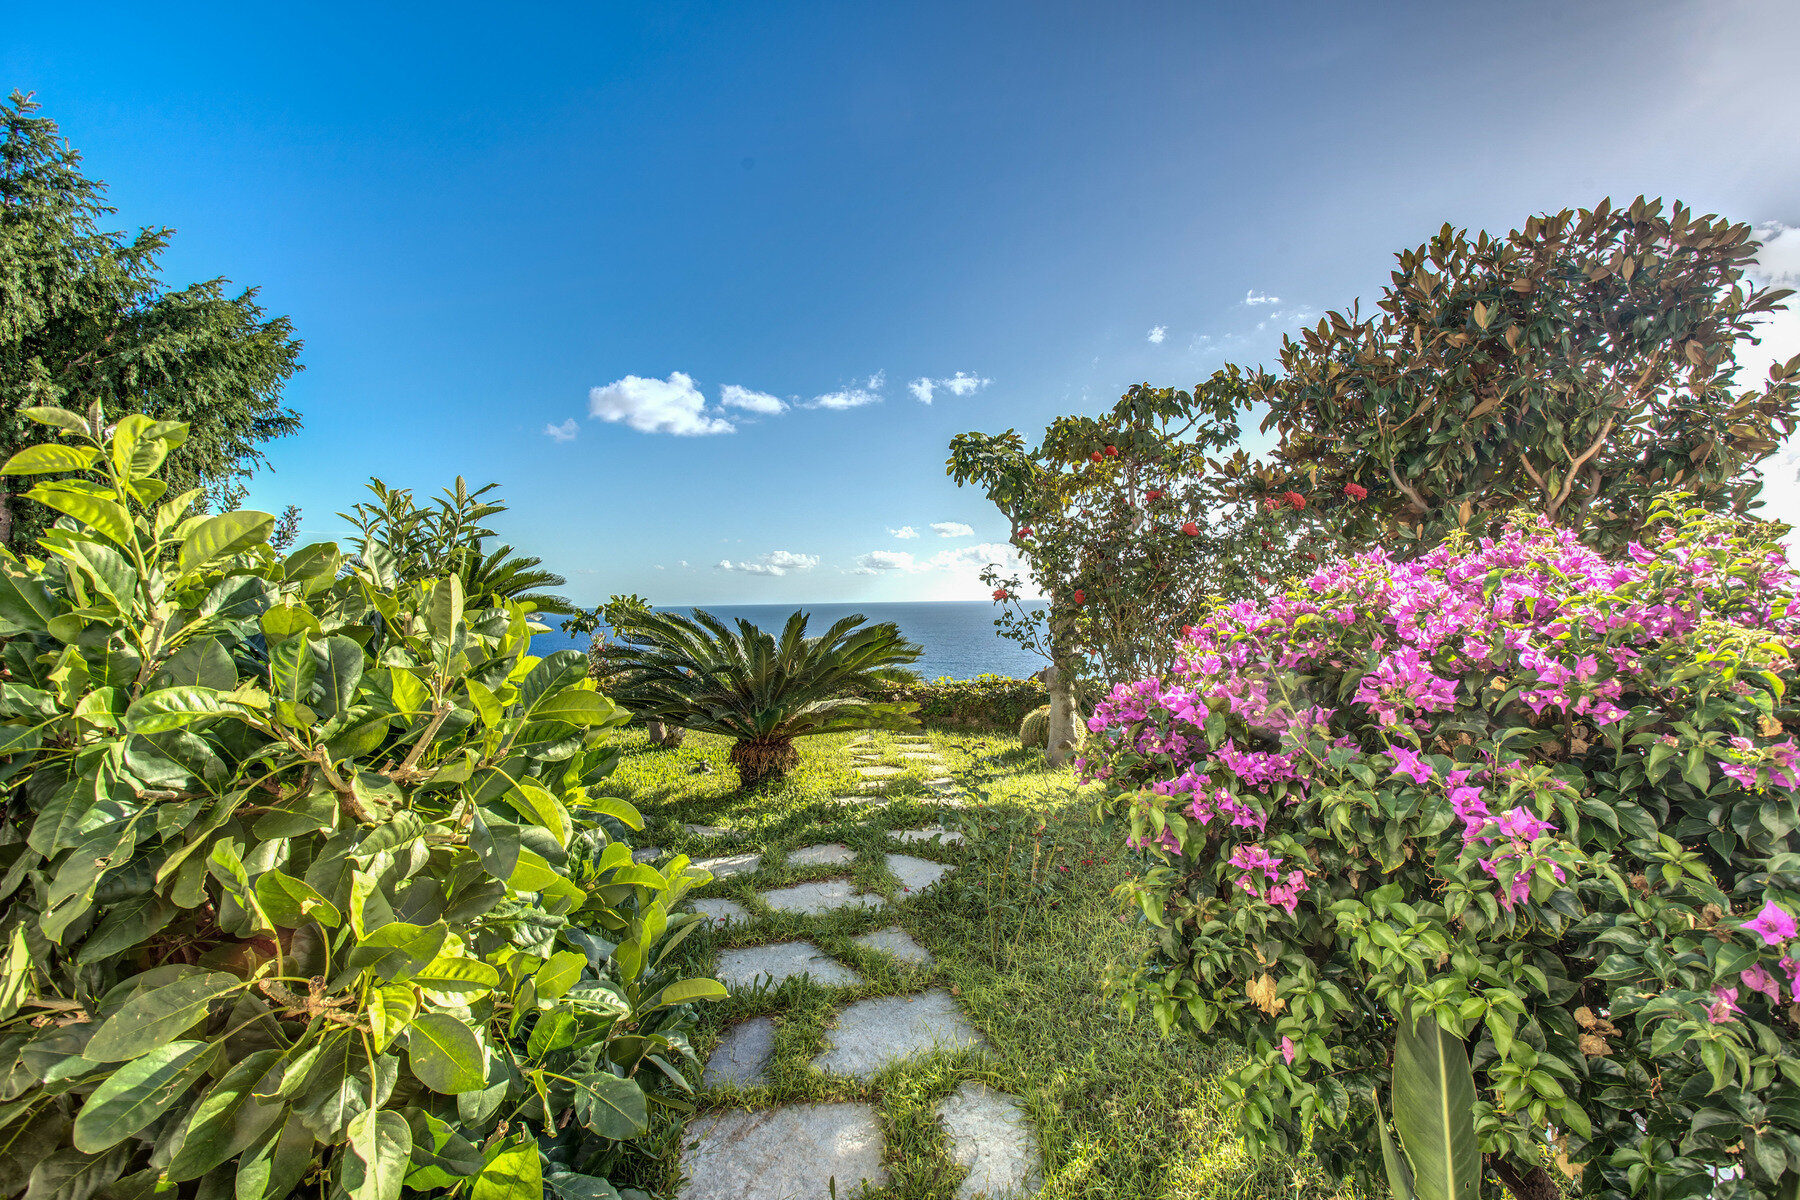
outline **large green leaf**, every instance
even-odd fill
[[[576,1078],[575,1110],[578,1118],[588,1129],[600,1136],[622,1141],[632,1138],[647,1129],[647,1111],[644,1093],[636,1082],[618,1077],[604,1071],[597,1071]]]
[[[126,509],[116,501],[106,498],[98,488],[69,482],[41,483],[28,492],[29,497],[71,517],[122,547],[131,545],[134,540],[133,523]]]
[[[604,726],[618,721],[621,715],[616,705],[598,691],[583,687],[569,687],[545,699],[532,710],[531,717],[535,720],[553,720],[584,727]]]
[[[416,972],[408,981],[428,991],[470,997],[498,986],[500,977],[496,969],[482,960],[444,953]]]
[[[239,1159],[235,1182],[235,1200],[281,1200],[289,1195],[313,1161],[314,1138],[299,1115],[291,1114],[283,1125],[269,1132]]]
[[[1383,1158],[1385,1174],[1394,1200],[1415,1200],[1412,1173],[1404,1158],[1398,1151],[1388,1130],[1386,1113],[1377,1109],[1376,1122]]]
[[[1476,1091],[1464,1045],[1444,1032],[1429,1015],[1415,1026],[1399,1021],[1393,1075],[1394,1122],[1413,1172],[1413,1187],[1419,1200],[1479,1200],[1482,1163],[1474,1122]]]
[[[429,1088],[442,1094],[451,1095],[479,1090],[484,1084],[486,1069],[485,1054],[475,1033],[464,1021],[445,1013],[425,1013],[416,1018],[407,1031],[408,1056],[414,1075]]]
[[[352,1154],[342,1160],[341,1186],[353,1200],[397,1200],[409,1165],[412,1148],[411,1131],[404,1117],[393,1110],[364,1111],[350,1122],[347,1132]]]
[[[133,1059],[177,1038],[205,1017],[211,1004],[244,988],[244,982],[225,973],[210,972],[186,977],[136,994],[100,1026],[84,1052],[85,1057],[98,1062],[113,1062]]]
[[[201,520],[186,536],[178,552],[178,569],[183,573],[267,540],[275,522],[274,515],[250,510],[239,510],[215,515]]]
[[[118,1179],[138,1148],[128,1145],[117,1145],[102,1153],[93,1156],[74,1148],[61,1149],[41,1161],[32,1170],[24,1200],[88,1200]]]
[[[194,686],[174,686],[143,694],[126,709],[124,723],[129,732],[148,735],[182,727],[204,718],[236,711],[213,689]]]
[[[259,904],[265,913],[276,925],[286,928],[297,928],[309,920],[316,920],[325,927],[334,928],[341,923],[342,915],[332,903],[310,885],[277,869],[272,869],[257,877],[254,890]]]
[[[237,668],[219,639],[207,637],[193,640],[184,645],[162,665],[152,682],[158,688],[180,685],[195,686],[215,691],[229,691],[238,685]]]
[[[85,470],[97,460],[100,453],[96,447],[46,443],[28,447],[13,455],[0,469],[0,475],[24,475],[73,472]]]
[[[364,670],[364,654],[361,646],[348,637],[333,635],[313,644],[312,648],[316,658],[316,679],[323,689],[323,698],[319,706],[320,716],[325,719],[335,717],[350,707]]]
[[[535,1140],[527,1137],[502,1147],[487,1164],[474,1182],[471,1200],[543,1200],[543,1184],[539,1149]]]
[[[715,980],[704,978],[677,981],[665,987],[647,1007],[645,1011],[702,1001],[719,1000],[725,999],[729,994],[726,988]]]
[[[283,1056],[279,1049],[264,1049],[250,1054],[235,1064],[208,1091],[188,1119],[180,1145],[165,1171],[168,1179],[177,1182],[198,1178],[261,1139],[284,1113],[284,1105],[254,1100],[252,1090]]]
[[[437,580],[432,589],[427,616],[430,631],[435,641],[446,644],[453,640],[457,628],[463,621],[464,598],[461,578],[456,575],[450,575]]]
[[[145,1128],[185,1094],[207,1066],[217,1047],[205,1041],[175,1041],[156,1046],[107,1075],[78,1112],[73,1127],[73,1145],[86,1153],[97,1154]]]

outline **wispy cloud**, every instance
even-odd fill
[[[859,556],[856,560],[855,574],[874,575],[882,572],[893,571],[911,572],[917,570],[913,556],[906,552],[876,550]]]
[[[589,416],[610,422],[619,422],[641,432],[694,436],[729,433],[736,429],[732,422],[707,411],[704,398],[689,375],[676,371],[665,380],[628,375],[608,385],[592,388],[589,394]]]
[[[784,576],[791,571],[811,570],[819,564],[818,556],[776,550],[762,555],[759,559],[734,562],[727,559],[716,563],[716,569],[764,576]]]
[[[869,377],[864,387],[852,386],[815,397],[808,407],[840,410],[853,408],[881,402],[883,398],[880,393],[885,384],[885,371],[879,371]]]
[[[970,525],[956,522],[937,522],[931,524],[931,528],[939,537],[948,538],[972,536],[974,531]]]
[[[896,529],[889,529],[889,534],[895,538],[904,540],[909,539],[917,539],[920,535],[910,524]]]
[[[957,371],[954,375],[944,378],[922,377],[911,381],[907,386],[917,401],[928,405],[932,403],[936,389],[942,389],[957,397],[967,396],[991,383],[991,379],[967,372]]]
[[[1147,336],[1148,343],[1157,344],[1161,344],[1165,339],[1167,332],[1167,327],[1164,325],[1156,325],[1151,328]]]
[[[1788,226],[1777,222],[1755,227],[1754,234],[1762,243],[1752,273],[1760,280],[1774,286],[1789,287],[1800,286],[1800,227]]]
[[[719,404],[763,415],[779,415],[788,409],[787,403],[773,395],[748,389],[735,384],[723,386]]]
[[[559,424],[546,424],[543,433],[559,443],[573,441],[578,436],[579,428],[575,418],[569,418]]]
[[[1280,297],[1258,293],[1253,289],[1249,289],[1242,303],[1247,306],[1255,306],[1281,303]]]

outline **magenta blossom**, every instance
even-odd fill
[[[1294,1062],[1298,1048],[1291,1038],[1284,1036],[1281,1041],[1280,1049],[1286,1063],[1290,1065]]]
[[[1767,996],[1772,1003],[1780,1004],[1780,983],[1764,966],[1759,963],[1740,973],[1740,980],[1743,986]]]
[[[1715,986],[1712,990],[1715,999],[1713,1004],[1708,1007],[1707,1014],[1708,1020],[1716,1025],[1736,1021],[1736,1016],[1741,1010],[1737,1004],[1738,988]]]
[[[1793,916],[1771,901],[1766,903],[1756,917],[1744,923],[1742,927],[1761,936],[1766,945],[1774,946],[1783,944],[1800,934],[1800,929]]]
[[[1436,777],[1429,763],[1422,762],[1419,751],[1403,746],[1390,746],[1387,752],[1394,762],[1394,774],[1408,777],[1418,784],[1427,784]]]

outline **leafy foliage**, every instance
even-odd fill
[[[190,514],[196,491],[167,500],[157,471],[188,429],[130,414],[109,431],[97,405],[85,418],[56,407],[27,412],[67,437],[23,450],[1,469],[7,476],[58,475],[29,495],[66,516],[42,538],[43,561],[0,555],[0,770],[11,792],[0,832],[0,1185],[36,1200],[149,1195],[158,1184],[203,1180],[202,1194],[278,1200],[304,1184],[366,1200],[393,1200],[403,1188],[522,1200],[546,1185],[567,1200],[615,1195],[606,1179],[678,1076],[696,1003],[725,994],[715,981],[679,978],[666,957],[700,918],[671,912],[688,888],[709,878],[677,856],[664,871],[636,863],[620,835],[643,824],[631,805],[595,791],[619,757],[600,740],[623,714],[590,684],[579,652],[531,657],[528,604],[468,601],[459,574],[419,578],[321,543],[277,555],[269,513]]]
[[[794,738],[861,728],[915,728],[914,705],[865,699],[862,693],[920,655],[920,647],[904,640],[893,623],[866,625],[860,614],[839,619],[823,636],[807,637],[808,614],[798,610],[790,616],[779,639],[740,618],[733,629],[703,610],[691,618],[636,609],[620,614],[624,643],[614,647],[612,661],[618,673],[615,694],[643,718],[735,738],[730,758],[747,786],[790,771],[797,761]]]
[[[115,211],[104,203],[104,186],[83,174],[81,159],[28,97],[15,92],[0,108],[0,458],[8,457],[38,436],[22,408],[99,400],[111,411],[186,422],[189,434],[172,452],[160,476],[178,493],[199,486],[215,493],[233,493],[236,481],[262,462],[261,444],[299,430],[299,416],[281,405],[282,388],[297,369],[300,346],[286,317],[267,317],[250,288],[231,296],[223,278],[170,289],[161,278],[158,260],[171,243],[171,229],[146,227],[130,237],[103,229]],[[30,547],[56,514],[0,491],[0,542],[17,551]]]
[[[984,673],[967,680],[943,677],[930,681],[914,678],[885,678],[874,681],[860,692],[870,698],[917,705],[916,715],[920,721],[986,729],[1014,729],[1028,712],[1047,703],[1048,692],[1042,679],[1036,675],[1020,678]]]
[[[1742,276],[1758,247],[1748,226],[1639,198],[1630,205],[1539,215],[1505,236],[1470,235],[1447,225],[1425,245],[1402,253],[1372,317],[1334,312],[1282,347],[1283,376],[1267,381],[1268,420],[1282,438],[1271,470],[1241,469],[1237,477],[1269,495],[1295,485],[1333,512],[1338,526],[1359,546],[1397,537],[1425,550],[1456,528],[1490,532],[1517,506],[1587,530],[1598,546],[1614,548],[1639,535],[1658,492],[1678,486],[1709,510],[1745,513],[1761,487],[1755,468],[1795,426],[1800,400],[1800,357],[1772,368],[1762,385],[1738,391],[1736,352],[1790,292],[1754,288]]]
[[[1539,1151],[1552,1140],[1569,1189],[1588,1195],[1777,1196],[1800,1174],[1800,1069],[1793,1007],[1800,968],[1800,747],[1795,744],[1795,583],[1770,526],[1665,505],[1649,514],[1659,538],[1610,560],[1541,518],[1519,520],[1496,541],[1460,536],[1406,564],[1378,550],[1329,566],[1267,605],[1224,608],[1185,639],[1173,678],[1119,686],[1089,722],[1101,742],[1089,769],[1147,861],[1126,891],[1155,933],[1151,953],[1121,980],[1160,1022],[1242,1040],[1249,1057],[1231,1080],[1250,1144],[1292,1153],[1308,1145],[1330,1172],[1368,1179],[1381,1129],[1376,1105],[1403,1021],[1433,1023],[1467,1047],[1478,1084],[1471,1106],[1487,1167],[1518,1195],[1548,1194]]]

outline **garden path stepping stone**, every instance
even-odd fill
[[[979,1195],[994,1200],[1015,1200],[1037,1194],[1042,1185],[1038,1144],[1016,1097],[991,1090],[971,1080],[941,1102],[937,1111],[948,1135],[952,1160],[969,1171],[956,1192],[957,1200],[972,1200]]]
[[[979,1033],[967,1022],[946,990],[934,989],[917,995],[880,997],[850,1004],[839,1015],[835,1027],[826,1034],[828,1049],[812,1061],[812,1065],[824,1071],[867,1080],[890,1063],[935,1049],[986,1048]]]
[[[831,843],[804,847],[790,852],[787,856],[788,866],[839,865],[854,862],[855,851],[840,843]]]
[[[752,853],[696,859],[692,865],[711,872],[715,880],[755,871],[760,867],[761,855]]]
[[[801,940],[721,951],[714,976],[729,987],[749,987],[765,979],[773,987],[792,977],[808,975],[817,983],[827,986],[847,986],[863,982],[858,974],[825,955],[811,942]]]
[[[873,765],[869,766],[860,766],[855,769],[856,773],[866,778],[885,778],[903,774],[905,769],[896,766],[882,765]]]
[[[903,887],[910,891],[920,891],[930,887],[955,869],[951,866],[904,854],[889,854],[885,856],[886,867],[900,882]]]
[[[847,907],[878,908],[885,905],[885,900],[879,895],[855,893],[850,879],[835,879],[801,884],[761,893],[761,898],[775,911],[816,915]]]
[[[721,836],[728,831],[722,827],[704,825],[686,824],[683,827],[686,833],[697,837],[710,838]]]
[[[944,761],[936,752],[922,751],[907,751],[900,752],[900,757],[912,760],[940,763]]]
[[[928,964],[933,961],[930,953],[910,937],[905,930],[897,926],[891,926],[864,934],[851,939],[856,944],[888,955],[906,964]]]
[[[646,863],[661,857],[664,852],[660,847],[650,846],[633,851],[632,858],[633,863]]]
[[[721,927],[734,923],[743,923],[748,921],[748,915],[745,909],[737,903],[726,899],[709,898],[692,900],[692,910],[708,918],[713,925]]]
[[[940,826],[931,826],[922,829],[901,831],[892,835],[902,842],[910,844],[915,843],[938,841],[947,846],[961,844],[964,839],[963,833],[947,830]]]
[[[703,1086],[712,1087],[727,1083],[743,1086],[753,1086],[764,1082],[767,1066],[773,1058],[775,1026],[772,1017],[760,1016],[734,1024],[725,1031],[718,1045],[707,1061],[703,1077]]]
[[[886,806],[890,801],[876,799],[868,795],[856,795],[852,796],[840,796],[831,798],[831,802],[839,806],[878,809]]]
[[[681,1200],[824,1200],[833,1180],[838,1197],[858,1195],[862,1181],[881,1188],[890,1182],[881,1162],[884,1144],[874,1107],[863,1103],[791,1104],[753,1111],[730,1111],[699,1118],[687,1130],[696,1140],[682,1150],[681,1171],[689,1179],[678,1194]]]

